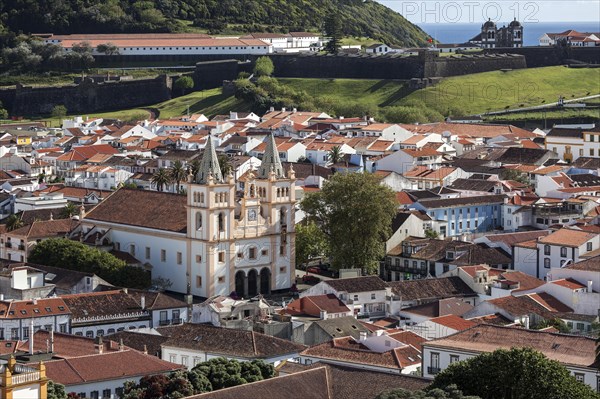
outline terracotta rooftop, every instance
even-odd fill
[[[94,208],[85,216],[85,220],[114,223],[182,233],[187,231],[187,217],[185,205],[187,197],[182,195],[144,190],[127,189],[121,188],[115,192]]]
[[[597,256],[586,260],[571,264],[565,267],[572,270],[580,270],[587,271],[600,272],[600,256]]]
[[[550,283],[573,290],[583,289],[587,288],[587,286],[576,281],[576,280],[569,278],[564,279],[554,280],[550,282]]]
[[[62,298],[57,297],[55,298],[45,298],[34,300],[22,300],[0,301],[0,319],[19,319],[63,315],[68,315],[72,313],[68,306]]]
[[[47,376],[52,380],[63,385],[77,385],[87,383],[117,379],[131,379],[148,375],[161,374],[182,369],[184,366],[171,363],[132,349],[100,354],[95,354],[59,360],[52,360],[45,362]]]
[[[454,314],[450,314],[448,315],[442,316],[430,319],[430,321],[447,327],[455,330],[460,331],[465,330],[474,326],[478,324],[470,320],[466,320],[459,316]]]
[[[252,331],[215,327],[211,325],[197,324],[183,324],[183,325],[158,328],[161,335],[170,337],[162,344],[166,347],[184,348],[208,352],[224,356],[232,356],[239,358],[256,359],[287,355],[291,356],[304,350],[305,346],[286,340]]]
[[[578,247],[584,244],[598,235],[594,233],[585,232],[580,230],[569,229],[565,227],[554,232],[547,236],[543,237],[538,240],[539,243],[544,244],[557,245],[571,247]]]
[[[286,309],[285,308],[286,313],[299,315],[302,314],[318,317],[320,316],[320,311],[325,311],[328,313],[345,313],[350,312],[349,308],[333,294],[328,294],[324,295],[318,295],[301,297],[289,303]]]
[[[550,359],[558,361],[564,364],[586,367],[594,367],[595,339],[583,336],[552,333],[513,327],[504,327],[481,324],[472,328],[440,339],[427,342],[424,346],[443,348],[453,348],[476,352],[491,352],[497,349],[509,349],[513,347],[529,347],[541,352]]]
[[[18,237],[25,237],[29,240],[57,237],[64,237],[76,227],[80,222],[76,220],[70,219],[62,219],[42,221],[33,221],[32,224],[14,230],[8,233],[9,236]]]

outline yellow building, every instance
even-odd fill
[[[17,362],[12,355],[7,364],[0,365],[0,399],[47,399],[47,385],[49,380],[46,376],[46,370],[44,365],[41,361],[37,367],[38,368],[15,363]]]

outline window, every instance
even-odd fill
[[[223,213],[219,213],[218,218],[218,230],[219,232],[223,232],[225,229],[225,218]]]
[[[593,156],[591,157],[595,156],[595,152],[593,148],[589,150],[590,154],[590,156]]]
[[[544,267],[546,268],[550,268],[550,258],[544,258]]]
[[[268,250],[266,249],[262,249],[261,251],[261,255],[263,256],[267,256],[268,254]]]
[[[186,368],[188,365],[188,356],[183,356],[182,354],[181,359],[181,365],[185,366]]]
[[[452,364],[452,363],[460,361],[459,356],[457,355],[450,355],[450,364]]]
[[[164,262],[166,261],[166,250],[162,249],[161,248],[160,257],[161,261]]]
[[[134,256],[135,258],[135,251],[136,249],[135,244],[130,244],[130,255]]]
[[[117,387],[119,388],[115,388],[115,395],[117,398],[121,398],[123,396],[124,390],[122,387]]]
[[[96,335],[99,336],[104,336],[104,330],[102,329],[98,329]]]
[[[202,259],[202,256],[200,255],[196,255],[196,261],[197,263],[201,263]]]
[[[585,327],[584,328],[584,323],[579,323],[579,322],[576,324],[577,330],[582,331],[584,331]]]
[[[198,357],[193,357],[193,366],[195,366],[199,364],[200,362],[201,364],[201,359]]]
[[[371,294],[371,299],[374,300],[376,299],[376,294],[374,293]]]
[[[61,323],[59,326],[59,332],[63,333],[67,333],[68,332],[67,329],[67,323]]]
[[[575,378],[578,382],[585,383],[585,375],[582,373],[574,373]]]
[[[588,242],[586,245],[586,250],[588,251],[592,251],[592,242]]]
[[[85,399],[86,398],[86,394],[85,392],[81,392],[77,395],[82,399]]]
[[[200,276],[196,276],[196,286],[197,288],[201,288],[202,286],[202,277]]]
[[[287,267],[283,266],[279,268],[279,272],[281,273],[285,273],[286,272],[286,268]]]
[[[443,267],[443,273],[447,273],[449,270],[449,266],[448,264],[444,264]]]
[[[218,279],[218,283],[224,283],[225,281],[225,277],[223,276],[219,276]]]
[[[256,259],[256,248],[254,247],[250,247],[248,251],[248,255],[249,259],[253,260]]]
[[[358,301],[359,300],[359,296],[360,295],[356,294],[353,296],[353,300],[355,301]]]
[[[177,264],[181,265],[182,263],[182,254],[181,252],[177,252]]]
[[[151,249],[150,247],[146,247],[145,250],[145,255],[146,259],[150,259],[151,257]]]
[[[176,356],[175,354],[171,354],[169,357],[170,360],[168,360],[172,363],[175,363],[176,361]]]
[[[111,389],[104,389],[102,392],[102,396],[103,398],[107,398],[110,399],[111,397],[111,393],[112,393]]]
[[[567,255],[567,248],[565,247],[561,247],[560,250],[560,256],[562,257],[566,257]]]
[[[202,215],[199,211],[196,215],[196,230],[200,230],[202,226]]]
[[[23,336],[22,334],[23,339],[28,339],[29,337],[29,327],[23,327]]]
[[[225,261],[225,251],[219,251],[218,254],[218,262],[220,263],[224,263]]]
[[[89,338],[93,338],[94,334],[94,332],[90,330],[91,331],[86,331],[85,336]]]
[[[430,360],[431,368],[439,369],[439,353],[432,352]]]
[[[551,251],[551,249],[549,245],[545,245],[544,248],[544,255],[550,255]]]

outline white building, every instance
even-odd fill
[[[66,304],[61,298],[44,298],[42,299],[37,299],[18,301],[8,301],[4,300],[0,301],[0,339],[14,340],[27,339],[30,335],[32,327],[34,332],[43,329],[50,331],[51,330],[65,333],[69,332],[69,324],[71,311]]]
[[[105,200],[82,219],[82,229],[74,233],[85,237],[98,236],[100,241],[130,254],[151,268],[153,278],[163,277],[173,283],[169,290],[201,296],[227,295],[234,291],[244,297],[290,288],[295,275],[294,240],[295,173],[291,167],[286,176],[276,150],[275,142],[271,138],[258,172],[249,174],[245,184],[245,190],[241,198],[236,198],[236,184],[233,174],[222,176],[212,141],[209,140],[201,161],[201,168],[196,176],[188,176],[185,195],[122,189]]]
[[[449,364],[476,356],[481,353],[492,352],[498,349],[504,349],[508,350],[514,347],[529,347],[542,353],[551,360],[557,361],[567,368],[576,379],[590,386],[595,390],[600,389],[600,379],[597,374],[594,355],[595,351],[595,339],[587,337],[545,332],[512,327],[504,327],[482,324],[444,338],[423,343],[422,366],[423,377],[433,379],[438,373],[447,368]]]
[[[124,183],[134,174],[125,170],[123,170],[101,165],[85,165],[69,171],[64,174],[65,184],[69,186],[88,188],[96,188],[106,190],[112,190]]]

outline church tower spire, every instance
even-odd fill
[[[275,178],[285,178],[285,174],[282,166],[274,137],[271,133],[267,139],[267,143],[264,155],[262,159],[262,162],[258,170],[257,178],[261,179],[265,179],[269,178],[271,170],[275,173]]]
[[[196,183],[201,184],[207,184],[211,175],[215,183],[223,183],[223,178],[214,146],[212,138],[209,134],[202,158],[200,163],[200,167],[196,177]]]

